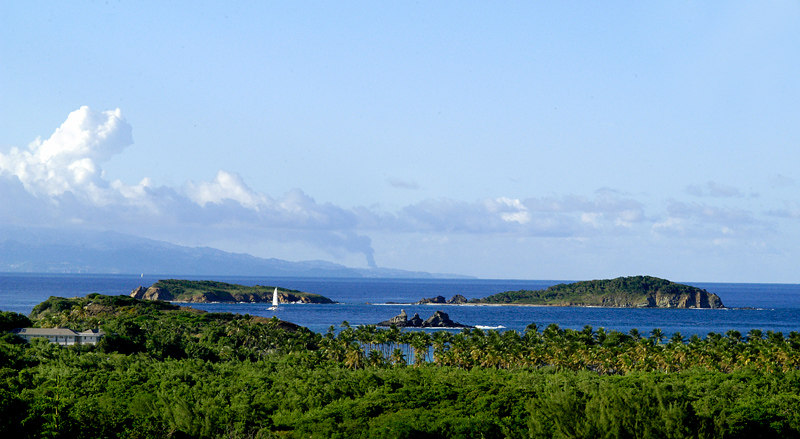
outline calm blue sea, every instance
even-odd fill
[[[322,332],[332,325],[337,327],[345,320],[352,325],[373,324],[396,315],[404,308],[411,316],[416,312],[424,319],[440,308],[454,320],[466,324],[489,328],[522,330],[532,322],[542,328],[554,322],[564,328],[581,329],[586,325],[624,331],[634,328],[645,334],[658,327],[668,334],[679,332],[685,336],[697,335],[704,336],[709,332],[723,333],[732,329],[745,333],[751,329],[771,330],[785,332],[800,331],[800,284],[748,284],[685,282],[719,295],[725,305],[733,309],[715,310],[684,310],[500,306],[394,305],[387,302],[412,303],[424,297],[463,295],[468,298],[477,298],[504,291],[524,289],[541,289],[564,281],[540,280],[425,279],[361,279],[209,276],[204,278],[248,285],[272,285],[321,294],[342,303],[334,305],[283,304],[278,311],[267,311],[268,304],[199,304],[191,306],[213,312],[228,312],[280,318]],[[51,296],[74,297],[94,293],[127,295],[138,286],[148,286],[160,279],[172,276],[13,274],[0,274],[0,310],[28,314],[35,305]],[[203,277],[181,277],[199,280]]]

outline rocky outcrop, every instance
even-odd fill
[[[424,298],[414,304],[443,304],[447,303],[446,298],[440,295],[432,298]]]
[[[464,304],[470,302],[467,298],[462,295],[458,294],[455,294],[448,302],[448,304]]]
[[[131,292],[130,296],[137,299],[148,300],[154,300],[169,301],[173,300],[173,295],[168,291],[162,288],[156,286],[152,286],[146,289],[142,286],[140,286]]]
[[[436,310],[433,315],[422,323],[422,327],[427,327],[436,328],[445,327],[449,328],[456,327],[468,327],[468,326],[460,324],[451,320],[447,314],[441,311]]]
[[[400,314],[391,318],[388,320],[378,323],[377,326],[391,326],[404,327],[408,325],[408,318],[407,314],[405,310],[401,310]]]
[[[678,295],[661,294],[658,292],[652,296],[652,301],[649,297],[649,302],[654,303],[651,306],[663,308],[709,308],[713,309],[720,308],[725,308],[721,300],[716,294],[710,293],[704,290],[696,290],[694,291]]]
[[[417,313],[416,312],[412,318],[408,320],[408,322],[407,326],[410,327],[422,327],[422,326],[424,322],[423,321]]]
[[[462,295],[456,293],[450,300],[446,300],[445,297],[440,295],[432,298],[424,298],[414,304],[461,304],[468,303],[468,300]]]
[[[612,295],[602,298],[600,306],[611,307],[650,308],[676,308],[680,309],[693,308],[716,309],[721,308],[725,308],[721,300],[716,294],[710,293],[704,290],[697,289],[697,290],[678,293],[665,293],[661,291],[649,292],[644,298],[635,298],[625,295]]]
[[[465,325],[452,321],[447,314],[439,310],[435,311],[434,315],[423,321],[416,312],[413,317],[409,320],[406,311],[402,309],[400,314],[388,320],[378,323],[377,326],[395,326],[399,328],[407,327],[414,328],[471,328],[471,326]]]
[[[201,293],[197,293],[191,296],[181,297],[179,301],[189,303],[213,303],[226,302],[249,303],[271,303],[271,295],[248,294],[244,293],[223,294],[219,294],[211,292],[205,292]],[[278,292],[278,301],[283,304],[290,303],[333,303],[331,302],[321,302],[312,297],[306,296],[302,296],[286,292]]]

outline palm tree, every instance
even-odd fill
[[[665,336],[662,330],[658,328],[654,328],[651,332],[651,339],[655,341],[656,343],[661,344],[665,337]]]
[[[414,362],[415,366],[419,366],[424,363],[429,351],[431,344],[431,340],[427,332],[421,331],[415,331],[411,339],[411,345],[414,350]]]
[[[446,351],[449,347],[449,344],[452,338],[450,332],[446,331],[438,331],[433,334],[432,340],[433,352],[433,359],[435,364],[440,365],[444,364],[446,356]]]
[[[763,337],[763,332],[759,329],[751,329],[748,333],[747,337],[748,341],[748,343],[750,343],[756,340],[761,341]]]
[[[509,330],[502,333],[500,345],[503,357],[501,367],[508,368],[520,364],[522,356],[523,344],[522,338],[517,331]]]
[[[354,343],[348,344],[345,352],[344,365],[351,369],[359,369],[363,367],[365,363],[365,358],[364,354],[362,350],[358,345]]]
[[[402,349],[398,347],[394,349],[390,357],[390,361],[393,365],[398,366],[406,366],[407,364],[406,358],[404,354]]]
[[[684,338],[681,334],[680,332],[674,332],[670,338],[670,343],[673,344],[683,344],[684,342]]]
[[[742,336],[740,332],[735,330],[730,330],[725,333],[725,334],[727,338],[731,341],[736,344],[740,343],[742,340]]]
[[[452,365],[466,369],[471,367],[472,363],[470,355],[471,345],[470,341],[468,337],[471,332],[469,329],[465,329],[452,337],[450,347],[448,358],[450,359],[450,365]]]
[[[385,332],[385,339],[387,344],[386,351],[388,356],[390,351],[394,349],[398,342],[400,341],[401,333],[400,329],[395,325],[391,325],[389,329]]]
[[[369,355],[372,350],[376,340],[376,325],[360,325],[355,329],[354,334],[354,338],[361,346],[365,351],[365,355]]]
[[[413,336],[414,332],[406,330],[408,331],[401,331],[398,341],[405,352],[404,357],[408,358],[412,356],[411,342],[412,344]]]
[[[378,350],[371,350],[367,356],[367,363],[371,366],[378,367],[382,366],[386,364],[387,360],[382,353]]]

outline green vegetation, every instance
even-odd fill
[[[0,312],[0,331],[9,331],[16,328],[29,327],[32,323],[29,318],[23,315],[17,313],[11,312]]]
[[[202,281],[171,279],[160,280],[151,286],[151,289],[158,290],[172,301],[187,302],[271,302],[275,286],[247,286],[214,281]],[[281,302],[334,303],[331,299],[318,294],[309,293],[291,289],[277,288]]]
[[[675,333],[667,341],[661,331],[623,333],[588,327],[576,331],[551,325],[541,330],[532,324],[523,333],[470,330],[431,333],[348,325],[320,334],[274,319],[196,311],[157,301],[92,295],[79,299],[52,298],[36,307],[30,317],[37,326],[63,325],[79,330],[96,323],[109,334],[98,346],[59,347],[39,340],[27,345],[9,333],[0,338],[0,429],[7,437],[118,437],[123,438],[165,437],[238,438],[305,437],[329,438],[504,437],[620,437],[709,438],[800,437],[800,334],[752,330],[744,336],[736,331],[686,339]],[[24,316],[2,313],[6,321],[24,321]]]
[[[633,276],[604,280],[596,280],[554,285],[544,290],[526,290],[502,292],[485,298],[471,301],[475,303],[498,304],[517,304],[567,306],[651,307],[686,308],[690,307],[707,308],[719,308],[724,306],[718,297],[702,289],[649,276]]]

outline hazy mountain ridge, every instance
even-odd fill
[[[437,278],[455,278],[467,276],[438,274],[385,268],[353,268],[330,262],[317,260],[295,262],[272,258],[263,258],[241,253],[233,253],[207,247],[188,247],[109,231],[63,230],[37,228],[5,227],[0,229],[0,272],[132,274],[143,273],[156,274],[270,276],[325,277],[374,277]]]

